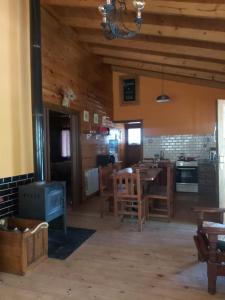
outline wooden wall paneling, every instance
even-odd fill
[[[61,105],[61,89],[65,87],[69,87],[73,89],[77,96],[77,98],[72,104],[70,109],[80,112],[81,147],[82,163],[82,175],[85,170],[96,166],[96,154],[106,147],[104,138],[97,140],[94,136],[89,139],[82,132],[93,127],[93,112],[99,113],[100,118],[104,115],[112,117],[112,72],[109,66],[104,65],[100,59],[87,50],[85,45],[78,41],[75,31],[70,28],[64,26],[47,11],[42,7],[42,37],[43,91],[43,97],[45,102],[54,104]],[[90,122],[83,122],[83,110],[88,110],[90,114]],[[84,175],[83,178],[83,187],[84,185]]]

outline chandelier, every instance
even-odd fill
[[[143,21],[142,16],[142,12],[145,6],[145,0],[133,0],[133,5],[136,10],[136,16],[134,20],[134,23],[136,27],[136,30],[132,30],[126,27],[124,23],[124,17],[127,13],[126,0],[106,0],[106,3],[99,6],[99,10],[102,16],[102,22],[101,24],[105,37],[109,39],[116,39],[121,38],[125,39],[127,38],[131,38],[140,32],[141,26]]]

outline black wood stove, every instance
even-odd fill
[[[19,191],[19,216],[23,218],[27,218],[43,220],[47,222],[56,221],[61,221],[60,224],[66,234],[66,191],[64,182],[35,182],[27,185],[20,186]]]

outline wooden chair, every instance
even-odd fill
[[[114,169],[112,164],[110,164],[108,165],[103,167],[99,167],[99,181],[100,201],[100,215],[102,219],[103,217],[106,209],[105,207],[107,202],[109,203],[109,207],[113,205],[113,175]]]
[[[208,291],[211,295],[216,293],[216,284],[217,276],[225,276],[225,225],[221,223],[223,223],[223,218],[225,211],[225,209],[219,208],[195,208],[194,210],[198,215],[198,222],[197,233],[194,237],[195,244],[197,248],[198,252],[198,257],[201,262],[207,262],[208,287]],[[211,215],[217,215],[220,223],[208,222],[204,219],[206,214]]]
[[[148,189],[148,191],[145,196],[146,206],[146,218],[152,217],[156,217],[165,218],[169,220],[173,216],[174,212],[174,168],[171,164],[166,167],[166,185],[154,184],[151,185]]]
[[[115,216],[123,216],[137,217],[138,221],[138,230],[142,232],[143,226],[144,221],[145,223],[145,206],[144,199],[142,195],[142,189],[140,177],[140,171],[138,170],[134,173],[113,173],[114,199],[114,212]]]
[[[119,162],[115,162],[113,165],[113,169],[117,171],[122,169],[122,164],[123,166],[122,162],[123,161]]]

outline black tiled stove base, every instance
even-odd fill
[[[28,184],[34,181],[34,174],[32,173],[28,173],[30,174],[26,174],[15,176],[3,178],[0,178],[0,218],[3,217],[13,215],[17,213],[18,207],[18,187],[21,185]]]

